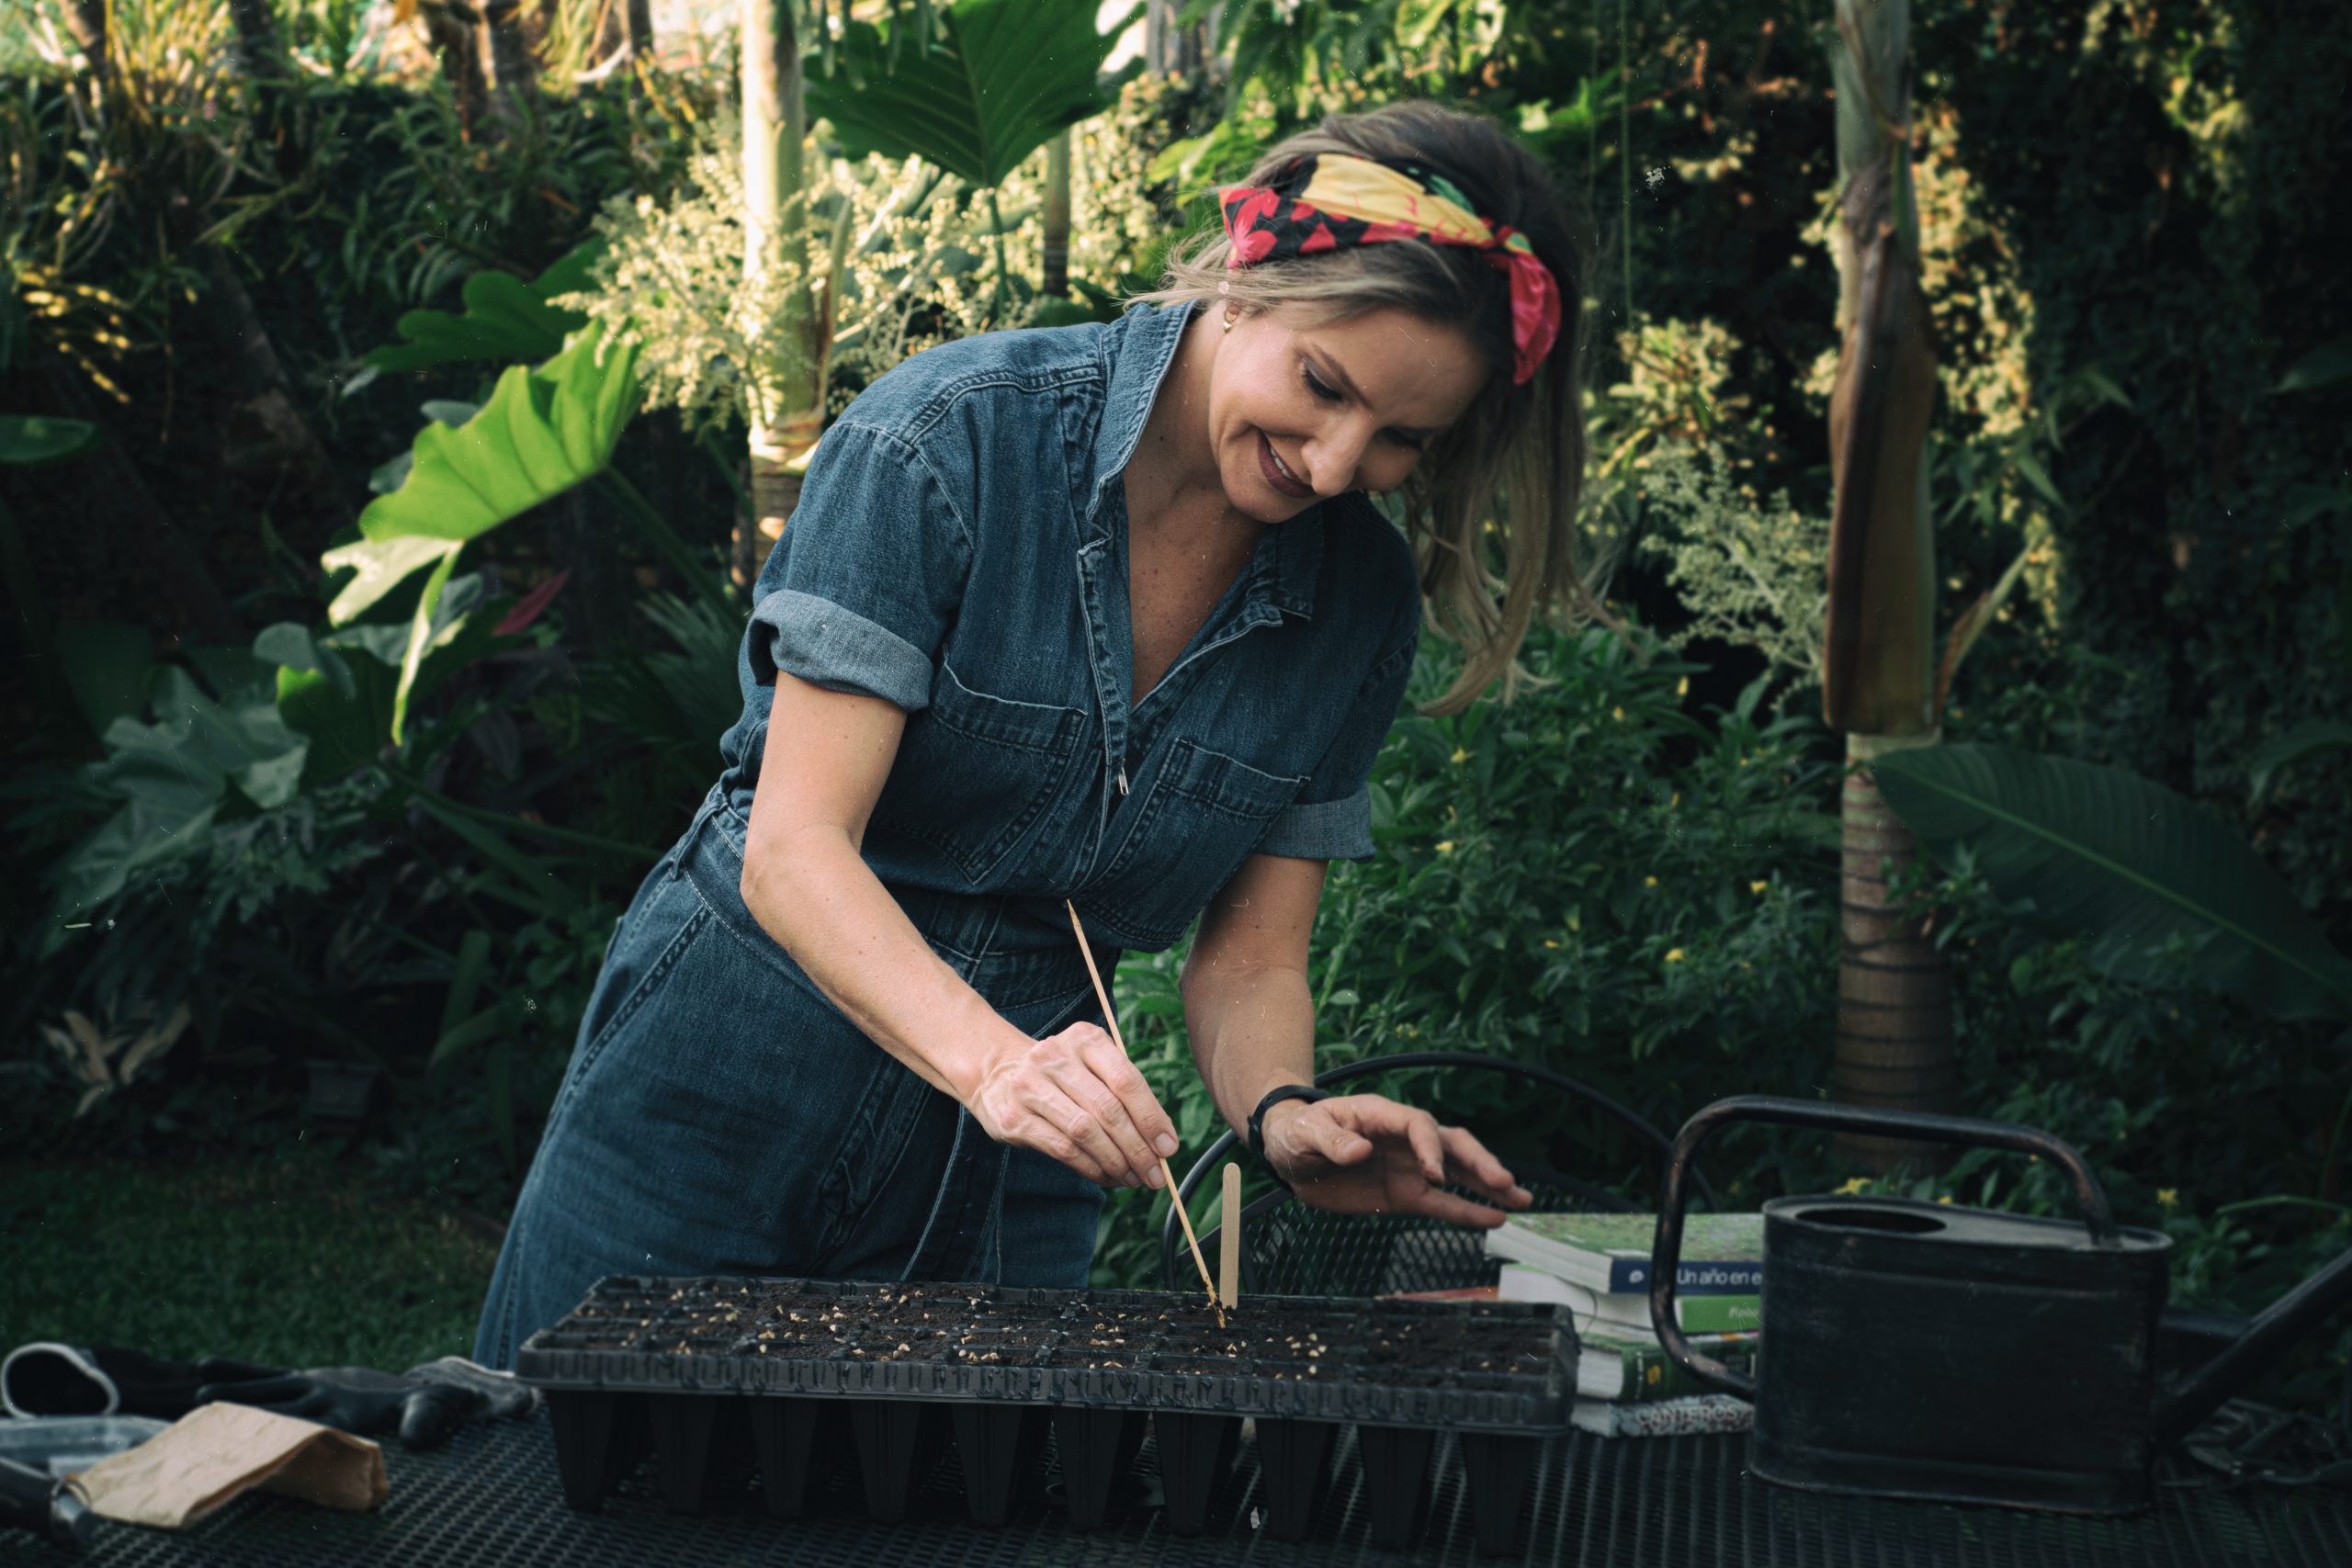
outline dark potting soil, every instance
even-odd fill
[[[1244,1417],[1254,1417],[1265,1527],[1280,1540],[1309,1534],[1340,1428],[1352,1425],[1373,1497],[1373,1542],[1389,1549],[1408,1544],[1423,1516],[1434,1438],[1449,1430],[1477,1458],[1472,1521],[1484,1549],[1510,1551],[1543,1440],[1566,1428],[1577,1349],[1572,1327],[1545,1305],[1260,1297],[1245,1301],[1222,1325],[1198,1294],[760,1280],[615,1278],[601,1282],[579,1309],[525,1346],[518,1371],[548,1393],[567,1501],[592,1509],[652,1450],[666,1506],[693,1512],[725,1505],[757,1479],[765,1509],[789,1518],[811,1505],[831,1458],[853,1452],[868,1514],[894,1522],[952,1440],[975,1524],[1002,1524],[1041,1476],[1050,1440],[1070,1524],[1091,1528],[1139,1495],[1126,1476],[1148,1429],[1156,1445],[1166,1523],[1178,1533],[1200,1531],[1232,1466]]]

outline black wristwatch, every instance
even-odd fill
[[[1312,1104],[1331,1098],[1330,1091],[1306,1085],[1293,1084],[1279,1087],[1268,1092],[1259,1102],[1248,1120],[1247,1139],[1250,1151],[1282,1186],[1289,1187],[1268,1162],[1262,1138],[1262,1122],[1267,1111],[1277,1104],[1293,1099]]]

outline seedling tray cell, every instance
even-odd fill
[[[1459,1435],[1481,1549],[1511,1551],[1543,1438],[1566,1428],[1577,1349],[1572,1327],[1548,1305],[1253,1297],[1221,1325],[1197,1295],[778,1280],[614,1278],[600,1281],[578,1309],[523,1348],[517,1371],[548,1393],[565,1501],[593,1510],[652,1448],[666,1507],[697,1513],[734,1506],[756,1464],[767,1512],[796,1518],[813,1504],[812,1476],[829,1453],[854,1450],[868,1514],[880,1522],[898,1521],[952,1439],[975,1523],[1003,1523],[1041,1471],[1049,1427],[1071,1524],[1101,1526],[1136,1495],[1128,1476],[1148,1421],[1158,1438],[1168,1525],[1179,1533],[1200,1530],[1231,1468],[1243,1418],[1254,1419],[1267,1529],[1279,1540],[1310,1536],[1340,1429],[1354,1427],[1374,1493],[1376,1544],[1402,1548],[1420,1527],[1436,1436]],[[819,1432],[830,1411],[847,1418],[841,1441]]]

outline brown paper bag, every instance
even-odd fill
[[[382,1504],[390,1486],[379,1447],[373,1441],[258,1408],[226,1402],[201,1406],[141,1446],[98,1461],[77,1478],[95,1512],[112,1519],[175,1529],[198,1522],[245,1491],[255,1489],[296,1497],[344,1511],[366,1511]]]

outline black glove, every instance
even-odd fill
[[[256,1406],[368,1438],[396,1435],[403,1446],[413,1450],[439,1446],[461,1425],[491,1414],[488,1396],[477,1390],[445,1382],[429,1382],[364,1368],[344,1367],[291,1371],[262,1368],[243,1369],[261,1375],[208,1383],[195,1392],[198,1404],[223,1401]]]
[[[361,1436],[396,1435],[405,1448],[424,1449],[438,1446],[465,1423],[527,1414],[538,1405],[538,1391],[454,1355],[416,1367],[399,1376],[366,1368],[329,1368],[293,1372],[222,1361],[203,1362],[221,1378],[195,1391],[198,1404],[220,1400],[244,1404],[313,1421]]]
[[[527,1414],[539,1403],[537,1390],[458,1357],[447,1357],[397,1375],[359,1367],[296,1371],[215,1357],[191,1361],[171,1360],[120,1348],[80,1348],[52,1342],[34,1342],[0,1359],[0,1408],[22,1416],[129,1414],[175,1419],[201,1404],[222,1401],[255,1405],[364,1436],[395,1435],[412,1450],[437,1446],[466,1422]]]
[[[19,1416],[133,1415],[175,1419],[196,1406],[199,1387],[211,1382],[277,1374],[279,1371],[215,1358],[199,1361],[170,1360],[137,1350],[110,1347],[83,1348],[54,1342],[32,1342],[17,1348],[0,1362],[0,1408]]]

